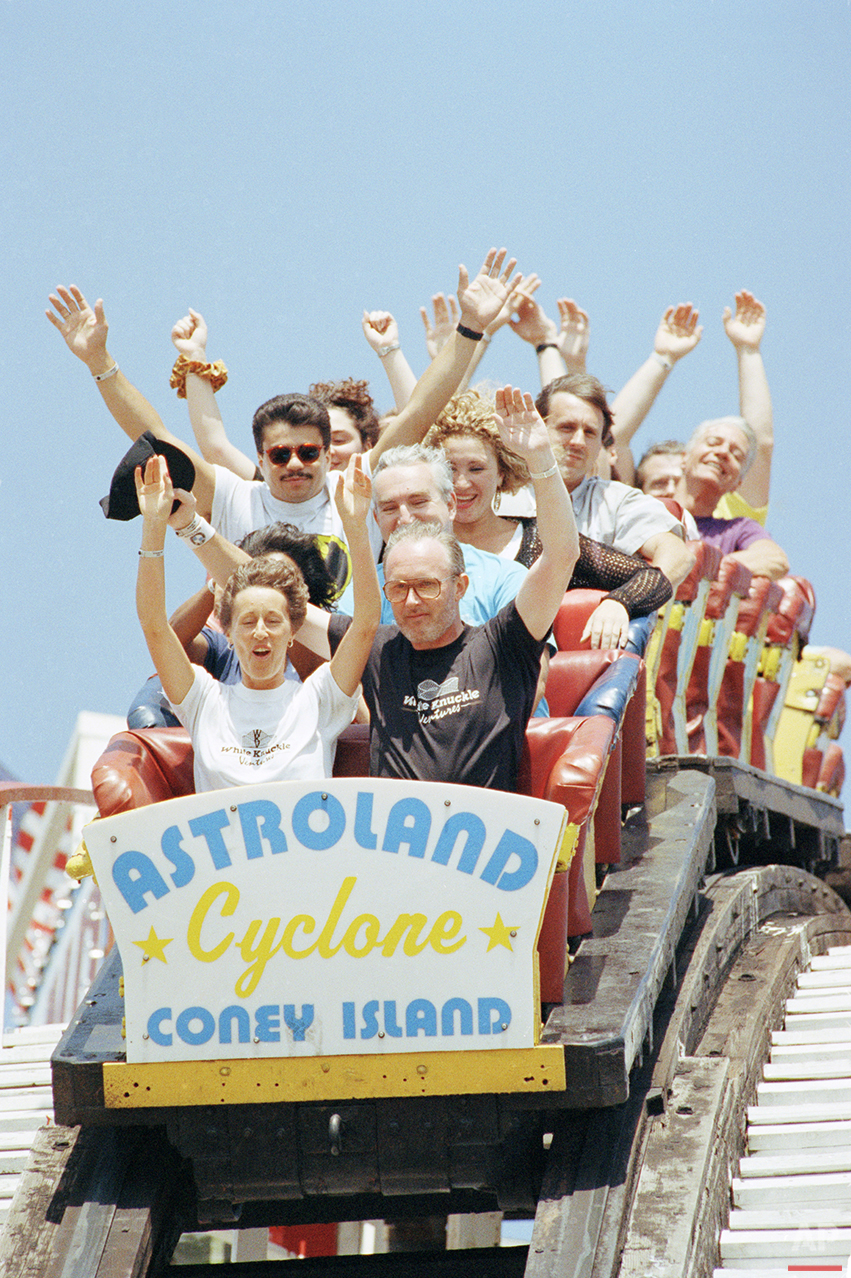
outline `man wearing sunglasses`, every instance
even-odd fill
[[[100,298],[92,308],[76,286],[58,288],[47,316],[71,350],[89,369],[112,416],[134,442],[146,429],[189,455],[197,472],[193,488],[198,514],[212,522],[230,542],[254,530],[280,520],[329,540],[336,576],[342,588],[351,573],[345,541],[336,513],[329,474],[330,420],[325,406],[305,395],[280,396],[263,404],[254,417],[254,431],[261,482],[242,479],[220,466],[212,465],[168,431],[153,407],[127,379],[106,347],[108,327]],[[506,260],[506,250],[490,249],[478,274],[471,281],[463,265],[459,270],[460,321],[457,328],[417,384],[407,405],[393,420],[368,455],[367,466],[372,469],[385,448],[420,441],[459,386],[485,329],[500,311],[522,276],[513,276],[515,259]],[[377,553],[381,542],[376,530],[373,541]]]
[[[526,461],[534,486],[542,554],[523,578],[517,596],[482,626],[466,624],[460,607],[470,584],[464,561],[468,551],[439,520],[414,519],[399,524],[389,538],[384,555],[384,593],[395,623],[380,626],[363,677],[363,692],[371,713],[370,774],[379,777],[456,782],[494,789],[515,790],[525,731],[536,697],[541,654],[579,555],[578,536],[572,508],[552,450],[546,426],[536,411],[530,394],[507,387],[495,393],[495,419],[506,446]],[[307,618],[297,640],[323,661],[332,656],[352,619],[309,606]],[[222,584],[247,555],[218,536],[192,548],[206,569]]]

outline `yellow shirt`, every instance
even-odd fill
[[[735,491],[722,496],[713,513],[715,518],[730,519],[746,516],[764,526],[767,518],[768,506],[754,507],[749,504]]]

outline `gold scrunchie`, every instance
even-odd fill
[[[227,382],[228,376],[227,368],[221,360],[211,364],[189,359],[186,355],[181,353],[178,357],[173,367],[170,379],[171,388],[176,389],[178,398],[186,398],[186,377],[190,372],[210,381],[214,393]]]

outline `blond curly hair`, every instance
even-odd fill
[[[445,441],[451,438],[475,437],[491,449],[495,456],[499,476],[498,493],[513,494],[529,482],[529,473],[525,463],[506,447],[493,420],[494,398],[490,393],[482,389],[473,388],[455,395],[448,403],[427,435],[424,442],[431,447],[442,447]]]

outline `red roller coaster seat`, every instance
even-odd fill
[[[570,868],[556,874],[540,943],[542,998],[549,1002],[561,1001],[568,935],[586,935],[591,929],[590,913],[581,871],[585,826],[598,800],[602,777],[615,729],[614,723],[604,716],[533,720],[527,733],[518,791],[560,803],[581,830]],[[125,730],[112,738],[92,771],[93,790],[101,817],[108,816],[194,792],[192,747],[188,734],[181,728]],[[354,724],[339,737],[333,775],[338,776],[367,776],[369,757],[368,727]]]

